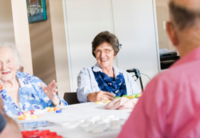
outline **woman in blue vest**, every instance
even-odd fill
[[[94,57],[95,57],[97,62],[94,66],[90,67],[85,67],[81,70],[79,75],[78,76],[78,81],[77,96],[79,101],[82,102],[93,102],[100,101],[113,100],[115,96],[131,95],[133,94],[140,93],[141,91],[133,79],[132,76],[125,71],[118,68],[113,64],[113,62],[116,56],[119,51],[119,42],[116,36],[107,31],[106,31],[99,33],[94,39],[92,43],[92,53]]]

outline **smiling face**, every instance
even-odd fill
[[[7,82],[12,80],[15,79],[15,76],[18,66],[17,60],[15,59],[14,54],[10,48],[6,47],[1,47],[0,50],[0,80],[4,82]]]
[[[112,68],[113,64],[113,61],[115,57],[113,48],[112,47],[109,43],[105,42],[103,43],[97,47],[94,53],[95,53],[95,55],[98,65],[102,68]]]

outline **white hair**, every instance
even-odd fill
[[[0,43],[0,48],[3,47],[7,47],[8,48],[13,52],[15,60],[17,61],[19,68],[19,70],[22,66],[23,68],[23,63],[20,57],[17,49],[15,45],[11,43]]]

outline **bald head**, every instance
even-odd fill
[[[176,47],[179,52],[180,56],[182,57],[188,53],[192,50],[198,47],[200,47],[200,0],[170,0],[169,5],[170,15],[170,19],[171,21],[166,23],[167,32],[171,41],[175,47]]]
[[[182,30],[187,27],[191,27],[200,23],[200,0],[170,0],[169,6],[170,10],[171,16],[172,21],[176,24],[179,30]]]
[[[170,0],[170,2],[174,2],[176,5],[187,9],[193,11],[200,11],[200,0]]]

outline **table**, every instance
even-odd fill
[[[67,129],[61,126],[61,123],[68,122],[73,122],[82,119],[87,119],[93,116],[97,116],[96,115],[100,116],[113,115],[121,119],[128,119],[129,116],[132,110],[131,109],[119,110],[110,110],[104,109],[104,106],[107,104],[98,104],[91,102],[90,103],[86,103],[70,105],[69,106],[61,107],[62,109],[62,113],[48,112],[46,112],[44,113],[42,118],[34,119],[26,121],[22,121],[18,120],[15,118],[18,123],[34,121],[44,121],[44,120],[53,122],[60,125],[56,126],[52,126],[36,128],[40,130],[49,129],[50,131],[57,132],[58,135],[62,135],[63,137],[64,138],[116,138],[118,135],[120,131],[121,130],[108,131],[101,133],[88,133],[80,129],[79,130],[75,129]]]

